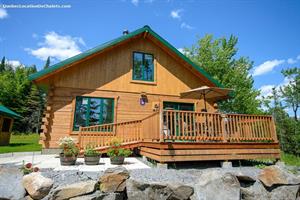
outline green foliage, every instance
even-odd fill
[[[17,133],[19,134],[12,134],[10,140],[10,144],[7,146],[0,146],[0,153],[19,152],[24,152],[41,151],[42,147],[39,143],[39,135],[37,134],[23,134]]]
[[[24,117],[21,119],[17,119],[14,124],[13,131],[18,132],[38,132],[40,124],[44,102],[44,92],[40,89],[35,86],[29,81],[28,76],[31,74],[36,72],[35,66],[26,67],[24,66],[19,66],[14,68],[6,62],[2,60],[0,69],[5,69],[0,72],[0,103],[14,111]],[[4,65],[4,67],[1,66]]]
[[[260,102],[257,98],[259,91],[255,90],[253,86],[253,78],[251,77],[249,72],[253,66],[253,62],[245,57],[236,58],[237,50],[236,46],[238,41],[237,37],[231,36],[227,39],[223,37],[218,39],[213,39],[213,35],[207,35],[200,39],[199,39],[197,43],[189,49],[185,49],[185,54],[202,67],[217,80],[226,87],[234,89],[233,98],[219,103],[219,110],[230,113],[237,113],[254,114],[261,113],[260,108]]]
[[[119,147],[121,146],[121,142],[118,138],[114,138],[113,140],[112,138],[111,144],[111,148],[107,151],[107,155],[110,157],[127,157],[132,154],[132,151],[128,150],[130,149],[126,149]]]
[[[292,109],[294,113],[294,118],[297,122],[297,112],[300,106],[300,68],[295,68],[297,67],[283,70],[282,71],[283,76],[289,80],[289,84],[286,85],[280,88],[282,95],[282,96],[286,103],[288,107]]]
[[[273,88],[272,93],[269,97],[264,98],[264,104],[267,109],[268,113],[273,115],[275,120],[276,126],[276,130],[280,143],[281,149],[286,153],[300,156],[300,122],[297,118],[297,113],[299,105],[299,101],[300,89],[299,91],[300,83],[300,70],[297,68],[290,69],[282,70],[282,74],[290,81],[288,83],[280,88],[280,90]],[[290,117],[286,111],[288,109],[292,109],[294,112],[294,117]]]
[[[5,69],[5,59],[6,61],[5,56],[3,56],[3,57],[0,64],[0,73],[4,71]]]
[[[45,64],[44,69],[45,69],[49,68],[50,64],[50,56],[48,56],[48,57]]]
[[[128,150],[130,149],[118,148],[111,148],[107,151],[107,155],[110,157],[127,157],[132,154],[132,151]]]
[[[95,149],[93,145],[92,144],[88,144],[85,148],[84,153],[85,156],[98,156],[102,154],[96,150]]]

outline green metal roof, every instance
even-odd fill
[[[14,118],[22,118],[21,116],[13,111],[2,105],[0,105],[0,115],[2,115]]]
[[[194,63],[188,58],[184,55],[168,42],[151,29],[148,25],[127,34],[110,41],[77,55],[60,62],[46,69],[44,69],[40,71],[29,76],[29,79],[33,81],[64,67],[65,66],[80,60],[89,56],[93,54],[101,51],[105,49],[135,36],[144,32],[148,32],[150,34],[162,43],[181,58],[188,63],[193,66],[193,68],[203,75],[209,80],[219,87],[223,87],[221,83],[220,83],[208,74],[205,70]]]

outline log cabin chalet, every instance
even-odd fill
[[[41,141],[44,149],[58,149],[58,139],[65,136],[71,136],[77,139],[79,146],[84,149],[86,144],[92,143],[101,151],[105,152],[112,138],[117,137],[121,139],[125,147],[132,148],[137,148],[140,154],[159,162],[210,160],[228,160],[262,158],[279,158],[280,153],[273,120],[271,116],[266,116],[219,113],[216,107],[218,99],[210,98],[183,98],[181,94],[194,89],[203,87],[212,88],[223,88],[223,86],[210,75],[190,60],[148,26],[145,26],[130,33],[126,32],[118,38],[108,42],[42,70],[29,77],[36,84],[47,89],[47,103],[44,114],[41,137]]]

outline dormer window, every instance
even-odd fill
[[[152,54],[145,53],[139,52],[133,52],[133,80],[146,81],[154,82],[154,58]]]

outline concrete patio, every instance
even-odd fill
[[[60,160],[58,156],[53,154],[47,155],[42,155],[38,153],[16,153],[14,154],[8,154],[6,155],[0,154],[0,166],[2,165],[11,166],[15,166],[19,167],[24,163],[22,162],[29,163],[27,162],[33,163],[33,166],[42,169],[47,169],[51,168],[55,171],[60,171],[73,170],[87,172],[95,172],[104,171],[108,168],[114,167],[118,165],[110,165],[110,158],[101,158],[99,165],[93,166],[89,166],[84,164],[84,158],[78,158],[75,166],[60,166]],[[128,157],[130,158],[126,158],[124,163],[122,166],[129,170],[138,169],[146,169],[150,167],[145,164],[138,159],[133,157]]]

